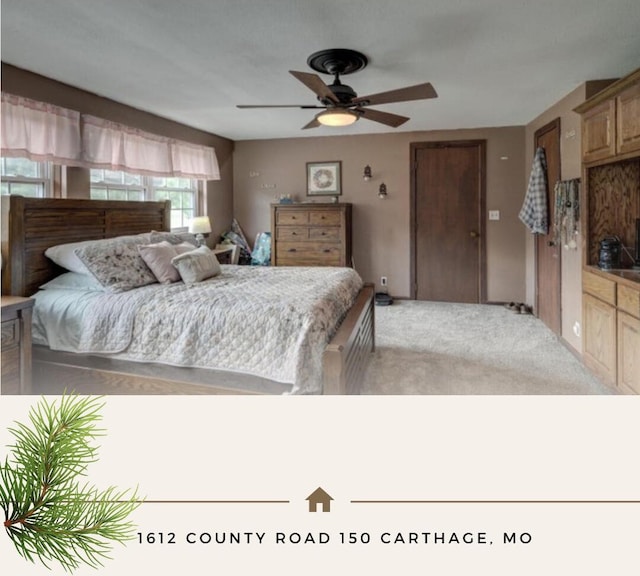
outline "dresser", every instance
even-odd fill
[[[32,299],[10,296],[1,296],[1,391],[2,395],[11,394],[31,394],[31,318],[34,301]]]
[[[271,264],[275,266],[352,266],[352,205],[348,203],[319,203],[315,204],[271,204],[272,255]]]

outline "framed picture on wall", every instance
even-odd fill
[[[329,161],[327,162],[309,162],[306,164],[307,172],[307,196],[323,196],[325,195],[336,196],[341,195],[341,161]]]

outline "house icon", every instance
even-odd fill
[[[309,501],[309,512],[318,512],[318,506],[321,505],[322,507],[322,512],[330,512],[330,501],[334,499],[320,487],[311,494],[305,499]]]

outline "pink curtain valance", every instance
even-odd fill
[[[25,157],[34,161],[48,161],[68,165],[79,165],[82,152],[80,130],[80,114],[75,111],[3,92],[1,110],[1,155],[8,157]]]
[[[13,95],[2,93],[2,155],[25,157],[35,161],[49,161],[61,164],[122,171],[155,176],[175,176],[198,179],[220,180],[220,172],[214,148],[161,136],[90,115],[81,115],[75,111]]]

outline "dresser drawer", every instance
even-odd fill
[[[341,213],[334,211],[318,211],[309,213],[309,223],[313,225],[334,226],[340,226],[341,222]]]
[[[277,240],[288,241],[302,241],[310,239],[310,230],[308,227],[288,226],[286,227],[278,227],[276,232],[277,236]]]
[[[19,319],[2,322],[1,327],[1,345],[3,349],[15,346],[19,343]]]
[[[340,228],[329,228],[318,227],[314,228],[309,228],[309,236],[310,240],[321,242],[340,242]]]
[[[303,225],[309,223],[309,212],[304,210],[289,210],[285,211],[278,211],[276,214],[276,224],[281,226],[284,225],[286,226],[291,225]]]
[[[622,284],[617,284],[617,304],[618,308],[637,318],[640,318],[640,286],[638,290]]]
[[[612,280],[607,279],[592,273],[585,271],[583,273],[583,291],[588,293],[598,298],[603,301],[615,306],[616,304],[616,283]]]
[[[326,265],[330,266],[339,265],[342,252],[340,246],[320,246],[310,243],[302,244],[282,242],[278,244],[277,255],[278,264],[285,265]]]

